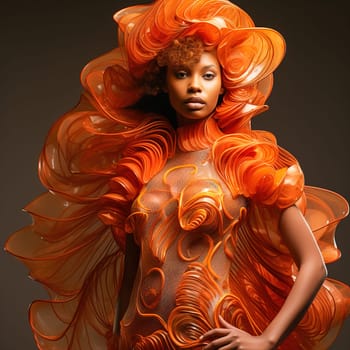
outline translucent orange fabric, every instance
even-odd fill
[[[48,289],[49,299],[36,301],[30,307],[30,322],[39,349],[71,350],[136,349],[202,349],[198,336],[218,325],[219,314],[234,325],[253,334],[260,334],[279,310],[293,284],[296,273],[294,262],[282,240],[278,228],[281,209],[295,204],[301,209],[312,228],[326,262],[337,260],[340,255],[334,240],[336,226],[348,213],[348,203],[338,194],[318,188],[304,187],[303,174],[295,158],[277,145],[272,133],[250,130],[250,118],[268,108],[264,104],[272,88],[272,73],[283,57],[285,48],[283,38],[271,29],[256,28],[248,15],[230,2],[222,0],[188,1],[157,1],[153,4],[128,8],[114,15],[120,29],[119,47],[89,63],[84,69],[81,76],[84,92],[78,106],[59,119],[50,131],[40,157],[39,170],[41,180],[48,190],[25,208],[33,216],[33,224],[12,234],[5,248],[26,264],[32,277]],[[144,95],[142,77],[151,60],[175,38],[197,34],[205,43],[216,47],[224,78],[225,96],[213,116],[201,122],[174,130],[165,115],[144,112],[132,106]],[[341,282],[327,279],[300,323],[279,348],[283,350],[328,349],[350,310],[350,288]],[[120,338],[113,333],[116,306],[122,281],[125,258],[125,237],[130,234],[141,249],[140,263],[129,306],[121,324]]]

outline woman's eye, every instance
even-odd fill
[[[187,77],[187,72],[185,71],[179,71],[175,72],[175,77],[178,79],[182,79]]]
[[[208,72],[204,74],[203,77],[205,80],[210,80],[214,79],[216,75],[212,72]]]

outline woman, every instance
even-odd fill
[[[339,253],[332,244],[336,223],[346,215],[347,204],[340,196],[324,190],[304,187],[302,173],[295,158],[277,145],[272,134],[250,130],[250,119],[266,109],[265,102],[271,90],[272,74],[284,56],[284,42],[280,34],[270,29],[256,28],[246,12],[226,1],[157,1],[153,4],[124,9],[115,15],[120,31],[118,48],[90,63],[82,72],[82,81],[85,91],[78,106],[58,121],[49,133],[40,161],[40,178],[50,191],[32,202],[27,209],[35,219],[34,225],[20,230],[8,240],[7,249],[26,263],[33,277],[48,288],[50,300],[33,302],[30,313],[38,348],[73,349],[275,349],[323,349],[329,347],[348,312],[348,287],[337,281],[324,280],[326,272],[324,262],[338,259]],[[315,231],[313,235],[305,217]]]

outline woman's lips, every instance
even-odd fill
[[[188,108],[192,110],[197,110],[203,108],[204,104],[205,106],[205,101],[199,97],[192,97],[190,98],[185,100],[185,103]]]

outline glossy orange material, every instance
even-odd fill
[[[158,1],[148,5],[139,5],[119,11],[115,16],[119,29],[119,47],[89,63],[83,70],[81,76],[84,92],[78,105],[57,121],[50,131],[40,158],[39,171],[41,180],[48,190],[25,208],[33,216],[33,224],[14,233],[7,242],[6,249],[26,264],[32,278],[47,287],[50,299],[35,301],[30,308],[30,322],[39,349],[71,350],[108,349],[202,349],[199,336],[219,324],[219,314],[234,325],[252,334],[260,334],[276,314],[290,291],[296,272],[293,260],[282,240],[278,229],[281,210],[295,204],[301,209],[312,228],[326,262],[336,261],[340,255],[334,240],[336,225],[348,214],[348,205],[340,195],[320,188],[304,187],[303,174],[296,159],[277,145],[274,136],[267,132],[250,130],[250,119],[267,108],[265,104],[272,88],[272,73],[283,58],[285,47],[283,38],[274,30],[255,27],[250,17],[238,7],[225,0],[185,1]],[[196,34],[206,45],[216,47],[226,94],[212,117],[197,123],[174,130],[166,117],[129,108],[144,95],[141,79],[151,61],[176,38]],[[350,309],[350,288],[339,281],[327,279],[300,323],[279,348],[283,350],[326,349],[331,345]],[[120,338],[113,334],[115,311],[122,279],[125,254],[125,237],[131,234],[141,249],[140,264],[129,308],[122,321]]]

